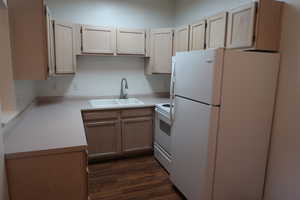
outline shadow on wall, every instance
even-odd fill
[[[129,95],[145,94],[149,94],[163,92],[169,92],[170,82],[170,76],[166,75],[159,75],[147,76],[144,72],[144,58],[134,57],[115,57],[107,56],[109,57],[93,56],[79,56],[77,60],[77,72],[75,76],[71,76],[50,78],[48,81],[38,81],[37,86],[37,95],[41,96],[114,96],[119,95],[120,91],[120,83],[122,78],[127,78],[129,86]]]

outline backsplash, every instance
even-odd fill
[[[16,81],[15,82],[15,88],[16,104],[16,108],[18,111],[22,111],[23,110],[35,99],[36,95],[36,90],[35,81],[21,80],[23,81],[20,80]]]
[[[135,57],[129,56],[130,57],[92,56],[78,56],[77,61],[77,72],[75,76],[68,76],[51,78],[47,81],[36,81],[37,92],[37,96],[115,96],[120,94],[120,83],[122,78],[127,78],[129,86],[129,95],[158,93],[163,92],[169,92],[170,84],[170,76],[166,75],[156,75],[148,76],[144,74],[144,58]]]

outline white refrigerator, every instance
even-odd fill
[[[209,50],[177,53],[173,63],[171,95],[174,106],[171,110],[172,125],[172,158],[170,178],[172,182],[183,194],[189,200],[256,200],[262,197],[271,127],[279,66],[279,55],[274,53],[247,52],[234,50],[213,49]]]

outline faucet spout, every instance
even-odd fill
[[[120,99],[127,99],[128,97],[128,82],[126,78],[123,78],[121,81],[121,86]],[[124,84],[125,82],[125,86]]]

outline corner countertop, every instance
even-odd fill
[[[48,100],[40,100],[18,117],[17,122],[5,135],[4,139],[6,159],[44,154],[52,152],[55,153],[70,151],[78,151],[87,149],[87,144],[81,112],[85,110],[103,110],[101,109],[96,109],[91,107],[88,102],[89,99],[76,98],[55,98]],[[169,98],[155,97],[136,97],[140,100],[144,102],[144,105],[140,105],[136,107],[152,107],[156,104],[169,102]],[[122,107],[117,108],[122,110]]]

